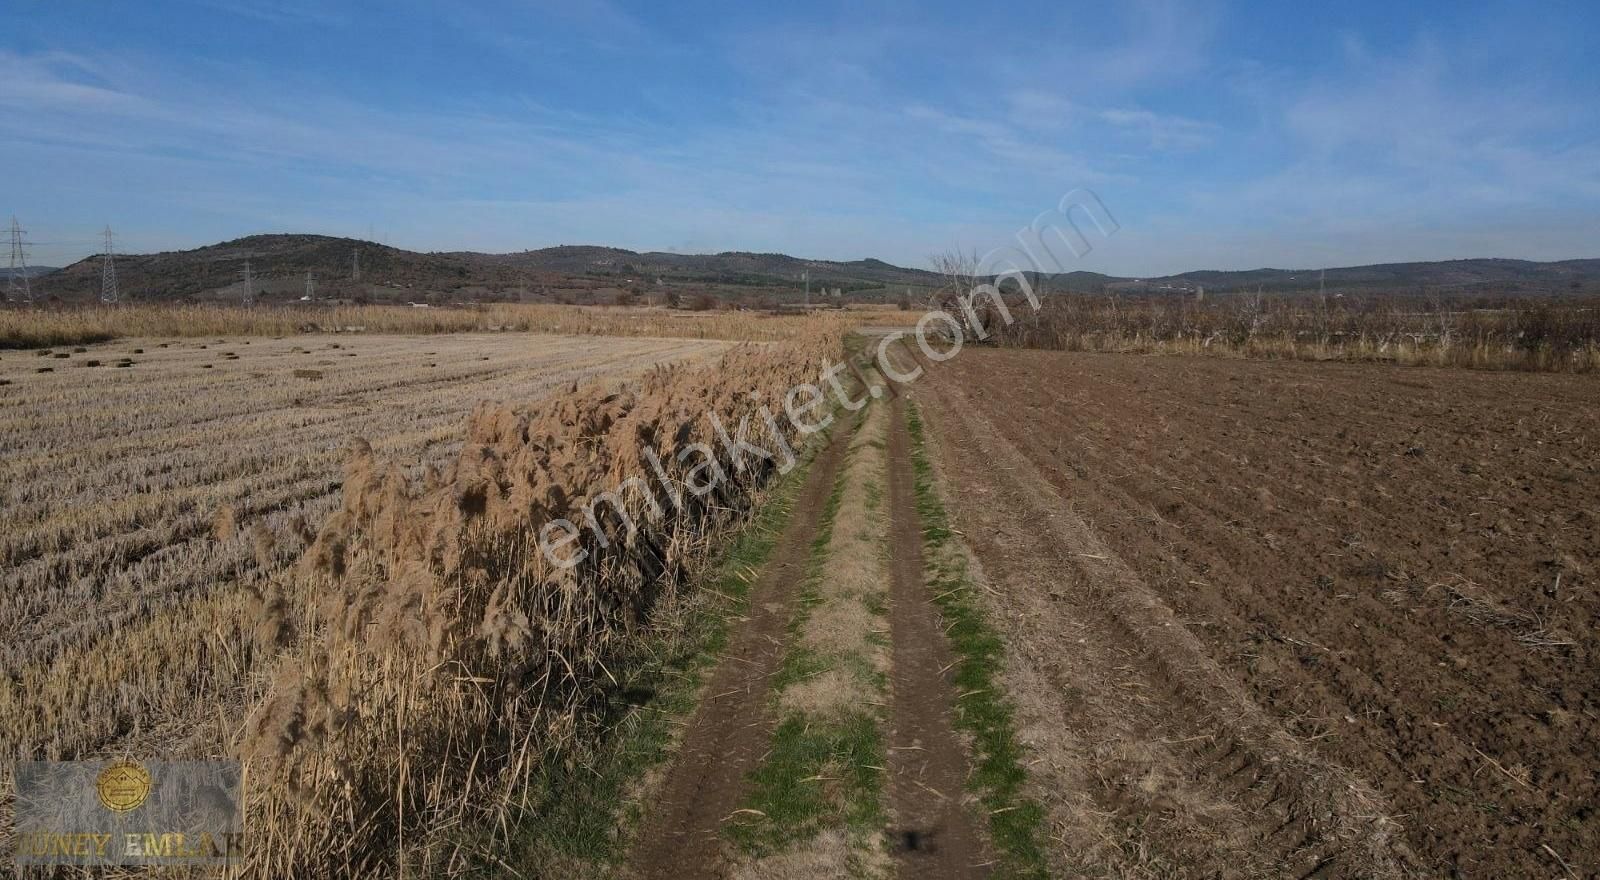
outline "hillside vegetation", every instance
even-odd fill
[[[120,288],[129,300],[239,300],[244,288],[243,271],[248,260],[259,300],[292,300],[305,295],[307,273],[314,277],[317,297],[349,300],[552,301],[599,292],[705,292],[722,296],[739,293],[800,299],[808,276],[814,298],[833,288],[856,298],[894,301],[908,292],[918,300],[947,280],[936,272],[896,266],[874,258],[840,262],[766,253],[683,254],[568,245],[500,254],[469,252],[421,253],[356,239],[304,234],[262,234],[189,250],[116,257]],[[1536,293],[1560,295],[1600,290],[1600,259],[1543,262],[1503,259],[1472,259],[1317,269],[1204,270],[1157,277],[1130,278],[1077,270],[1048,277],[1043,287],[1052,292],[1182,294],[1199,291],[1381,291],[1412,294],[1428,290],[1477,294]],[[100,289],[101,257],[92,256],[34,279],[35,298],[79,303],[97,298]]]

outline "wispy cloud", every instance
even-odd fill
[[[55,111],[60,109],[137,111],[142,102],[135,96],[102,83],[98,66],[86,58],[70,53],[57,51],[26,55],[0,49],[0,105],[17,110],[32,112]]]
[[[35,171],[7,188],[17,210],[44,225],[162,229],[159,246],[184,246],[271,227],[364,234],[370,221],[410,246],[512,248],[588,240],[632,246],[767,249],[912,262],[953,241],[1000,241],[1074,186],[1094,186],[1124,224],[1117,243],[1093,254],[1087,267],[1138,274],[1206,265],[1285,263],[1278,255],[1345,253],[1347,263],[1406,250],[1434,256],[1455,229],[1464,243],[1527,241],[1505,253],[1548,253],[1551,241],[1575,244],[1600,215],[1600,112],[1571,75],[1595,65],[1497,52],[1482,22],[1381,34],[1290,27],[1278,35],[1313,44],[1293,58],[1240,36],[1269,15],[1211,2],[1145,0],[1117,8],[1028,5],[999,12],[959,7],[910,15],[894,4],[815,10],[746,7],[672,12],[610,0],[505,0],[443,6],[394,0],[379,27],[356,27],[339,8],[293,0],[196,0],[184,9],[208,29],[179,39],[98,43],[63,12],[25,38],[0,37],[0,106],[9,114],[0,160]],[[172,46],[209,46],[252,22],[319,41],[290,64],[279,50],[243,43],[237,54]]]
[[[242,17],[275,24],[328,26],[344,26],[350,23],[350,17],[329,4],[310,0],[192,0],[198,6]]]
[[[1177,149],[1190,149],[1207,144],[1221,131],[1218,125],[1179,116],[1165,115],[1138,108],[1113,108],[1099,112],[1099,119],[1118,128],[1137,131],[1147,138],[1150,146],[1156,150]]]

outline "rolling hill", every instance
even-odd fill
[[[1502,292],[1537,292],[1560,293],[1571,289],[1574,282],[1582,286],[1600,283],[1600,259],[1585,259],[1550,262],[1489,258],[1444,261],[1395,263],[1320,269],[1260,269],[1240,271],[1203,270],[1156,278],[1111,280],[1112,287],[1125,289],[1204,286],[1208,291],[1253,290],[1259,288],[1270,291],[1314,290],[1323,282],[1330,289],[1356,288],[1409,290],[1424,286],[1432,288],[1493,289]]]
[[[612,247],[568,245],[501,254],[470,252],[421,253],[353,239],[303,234],[255,235],[190,250],[117,257],[118,279],[125,297],[143,300],[228,301],[242,295],[244,266],[249,265],[258,296],[270,300],[296,299],[304,293],[307,273],[314,277],[318,296],[401,300],[431,296],[459,300],[548,297],[559,291],[646,289],[661,285],[723,293],[744,289],[793,295],[800,289],[804,272],[814,287],[882,297],[906,287],[926,289],[942,283],[936,272],[900,267],[875,259],[848,261],[809,260],[782,254],[731,252],[715,254],[643,253]],[[1081,271],[1054,275],[1048,288],[1056,292],[1184,293],[1202,286],[1214,292],[1316,290],[1321,282],[1330,290],[1414,290],[1448,288],[1474,292],[1558,294],[1600,286],[1600,259],[1541,262],[1504,259],[1469,259],[1318,269],[1203,270],[1150,278],[1128,278]],[[101,262],[97,255],[49,273],[33,272],[34,296],[68,302],[92,301],[100,290]]]

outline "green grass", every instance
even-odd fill
[[[729,825],[728,833],[742,851],[756,858],[778,854],[792,844],[808,840],[827,828],[842,826],[869,834],[883,827],[886,817],[882,809],[884,741],[878,718],[874,713],[858,712],[839,720],[820,723],[800,713],[791,713],[775,731],[770,752],[749,779],[753,790],[745,808],[759,811]]]
[[[811,462],[807,459],[780,480],[711,571],[677,622],[663,625],[636,649],[609,666],[618,679],[610,700],[592,724],[594,745],[570,760],[547,767],[531,780],[528,789],[530,818],[505,861],[518,868],[538,866],[538,872],[582,876],[605,876],[621,865],[645,807],[630,796],[645,774],[666,762],[676,747],[675,729],[695,708],[703,681],[728,643],[734,618],[746,610],[753,574],[765,564],[788,523]]]
[[[957,698],[956,724],[973,739],[976,763],[969,783],[986,809],[990,834],[1000,859],[992,876],[999,878],[1043,878],[1049,876],[1045,845],[1044,813],[1040,805],[1025,794],[1024,750],[1018,741],[1014,717],[997,677],[1004,663],[1004,643],[986,621],[963,557],[955,546],[948,516],[938,494],[927,453],[923,423],[915,405],[907,401],[907,418],[911,438],[917,502],[923,526],[927,583],[947,622],[949,640],[958,658],[954,673]]]

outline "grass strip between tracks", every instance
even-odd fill
[[[863,419],[827,505],[825,518],[814,544],[799,609],[790,628],[790,645],[772,687],[779,721],[768,754],[750,777],[750,792],[742,812],[725,827],[736,848],[753,861],[756,876],[779,872],[779,864],[806,865],[829,876],[883,876],[888,866],[882,830],[885,824],[887,659],[886,568],[888,552],[885,501],[887,407],[876,402],[858,416]]]
[[[1025,793],[1024,749],[1019,742],[1013,712],[1004,695],[999,673],[1005,662],[1004,643],[985,618],[978,592],[937,489],[927,449],[923,420],[915,404],[908,400],[906,410],[911,441],[917,503],[922,519],[925,554],[925,580],[946,620],[949,641],[958,658],[954,672],[957,691],[956,724],[973,741],[973,771],[969,783],[985,808],[990,835],[1001,860],[993,876],[997,878],[1044,878],[1049,876],[1044,837],[1044,813],[1042,807]]]

